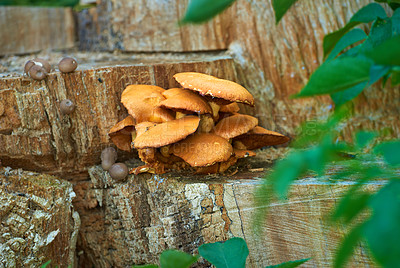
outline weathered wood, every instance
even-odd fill
[[[263,234],[253,232],[253,215],[258,209],[253,202],[253,190],[260,184],[262,173],[251,173],[245,166],[257,167],[260,163],[256,165],[250,162],[242,162],[241,171],[234,176],[224,176],[206,177],[186,173],[157,176],[146,175],[130,176],[126,183],[116,183],[98,165],[89,169],[90,181],[82,181],[75,185],[77,196],[74,204],[82,217],[81,239],[77,248],[84,251],[80,258],[79,266],[112,267],[129,267],[133,264],[157,263],[159,256],[163,250],[174,248],[193,254],[198,254],[197,249],[201,244],[225,240],[232,237],[241,237],[246,240],[250,253],[246,267],[263,267],[281,262],[313,257],[304,267],[329,267],[332,263],[336,247],[344,236],[345,230],[340,226],[330,226],[326,221],[326,217],[339,198],[349,187],[349,182],[336,184],[320,182],[313,179],[306,179],[293,185],[288,200],[281,203],[274,203],[269,206],[269,213],[262,225]],[[366,249],[358,247],[350,263],[351,267],[368,267],[375,266],[366,253]],[[381,186],[377,184],[366,185],[366,190],[372,191]],[[202,261],[195,267],[211,267],[206,262]],[[260,164],[265,167],[271,165],[264,162]],[[138,163],[129,163],[134,166]]]
[[[133,62],[119,62],[115,65],[110,64],[99,67],[86,68],[83,63],[81,70],[68,74],[57,72],[50,73],[44,81],[36,81],[22,76],[7,78],[0,78],[0,101],[4,107],[4,112],[0,117],[0,158],[4,166],[54,173],[69,173],[85,171],[87,167],[100,162],[100,151],[111,144],[108,133],[112,126],[127,116],[126,110],[120,102],[120,94],[128,84],[149,84],[169,88],[179,86],[172,77],[176,72],[189,71],[205,72],[232,80],[237,80],[233,61],[225,57],[213,58],[208,57],[198,61],[186,62],[166,60],[159,63],[134,64]],[[67,98],[71,100],[77,105],[74,113],[70,115],[62,115],[59,108],[59,102]]]
[[[72,8],[44,8],[22,7],[3,7],[0,8],[0,26],[1,30],[0,45],[0,55],[15,54],[24,54],[51,49],[61,49],[70,48],[75,45],[75,25]]]
[[[75,250],[80,224],[79,214],[72,207],[72,200],[75,196],[71,183],[64,181],[52,176],[7,168],[0,168],[0,267],[38,267],[51,259],[52,265],[62,268],[69,266],[75,267],[76,254]]]

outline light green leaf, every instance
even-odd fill
[[[51,260],[48,261],[40,266],[40,268],[46,268],[51,262]]]
[[[388,142],[382,143],[375,147],[375,153],[379,153],[383,155],[385,161],[391,165],[399,165],[400,163],[400,141],[392,141]]]
[[[362,8],[355,14],[353,16],[349,22],[342,28],[336,31],[325,36],[324,39],[323,44],[324,58],[326,58],[331,51],[332,51],[336,44],[342,37],[345,34],[351,29],[357,25],[361,23],[368,23],[375,20],[377,18],[386,18],[387,16],[385,11],[382,6],[376,3],[371,3],[366,6]]]
[[[151,264],[148,264],[144,265],[135,265],[131,267],[133,268],[156,268],[160,267],[157,265]]]
[[[325,94],[330,94],[350,88],[356,85],[369,80],[370,76],[370,69],[372,65],[372,62],[363,58],[357,58],[343,57],[345,58],[340,58],[323,63],[311,76],[306,86],[297,94],[293,97],[306,97]]]
[[[400,260],[400,227],[400,181],[397,179],[391,181],[374,196],[370,204],[373,210],[373,213],[370,219],[365,223],[364,234],[372,253],[377,261],[384,267],[398,267]]]
[[[332,60],[333,59],[343,50],[349,46],[355,43],[363,40],[367,38],[367,36],[363,30],[357,28],[352,30],[347,33],[342,37],[340,39],[335,46],[329,55],[326,59],[326,61]]]
[[[370,80],[368,84],[369,85],[371,85],[378,81],[381,78],[388,74],[391,68],[389,67],[391,66],[377,65],[373,64],[370,70]]]
[[[308,259],[304,259],[298,260],[285,262],[277,265],[266,266],[265,268],[293,268],[297,267],[306,262],[310,260],[312,258],[306,258]]]
[[[196,23],[202,23],[207,21],[211,19],[215,16],[223,11],[231,5],[236,0],[190,0],[184,17],[180,20],[179,24]]]
[[[228,240],[224,242],[218,242],[214,243],[204,244],[199,247],[199,252],[201,256],[218,268],[244,268],[249,251],[244,239],[236,237]]]
[[[391,38],[373,49],[366,52],[365,51],[366,56],[367,56],[373,60],[376,64],[385,65],[399,65],[400,67],[400,35]]]
[[[372,194],[362,192],[352,189],[350,189],[340,201],[338,205],[335,209],[332,215],[332,220],[334,221],[343,220],[344,223],[348,224],[362,212],[366,209],[370,198]]]
[[[184,252],[175,250],[166,250],[161,254],[160,259],[160,267],[163,268],[187,268],[189,267],[198,260],[198,256],[193,256]]]
[[[335,104],[335,107],[339,107],[345,103],[353,99],[359,95],[364,89],[368,84],[368,82],[363,82],[359,84],[345,90],[341,91],[331,94],[331,97]]]
[[[372,141],[377,135],[377,133],[376,132],[366,131],[360,131],[356,133],[356,147],[360,150],[362,149],[372,142]]]
[[[275,19],[277,25],[281,19],[288,10],[297,0],[273,0],[272,3],[275,14]]]
[[[391,18],[392,22],[392,36],[399,35],[400,33],[400,9],[396,9],[393,14]]]
[[[345,237],[343,241],[341,242],[338,250],[335,257],[334,262],[334,267],[337,268],[343,267],[348,260],[352,254],[355,248],[359,242],[362,236],[362,231],[364,226],[361,224],[352,229]]]

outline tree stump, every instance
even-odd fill
[[[0,241],[0,266],[5,268],[12,267],[36,267],[50,260],[53,265],[62,268],[69,266],[75,267],[76,245],[80,224],[79,214],[72,208],[72,199],[76,196],[72,188],[72,184],[49,175],[30,172],[8,168],[0,168],[0,228],[1,232]]]

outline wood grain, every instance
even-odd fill
[[[0,55],[15,54],[23,54],[52,49],[61,49],[70,48],[75,45],[75,25],[72,8],[51,8],[17,7],[3,7],[0,8],[0,26],[1,30],[0,45]]]

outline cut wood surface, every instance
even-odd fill
[[[38,267],[51,259],[52,265],[65,268],[69,265],[75,267],[76,252],[75,252],[80,224],[79,214],[72,207],[72,200],[75,196],[71,183],[64,181],[52,176],[8,168],[0,168],[0,267],[8,268],[19,267]]]
[[[168,249],[178,249],[193,254],[198,254],[197,248],[202,244],[225,240],[234,237],[241,237],[246,240],[250,253],[246,267],[262,267],[296,259],[313,258],[303,267],[329,267],[332,263],[336,247],[345,234],[345,230],[339,225],[330,226],[326,220],[328,214],[335,205],[338,199],[351,186],[349,182],[335,184],[318,181],[312,178],[302,180],[292,186],[288,199],[282,202],[269,204],[269,213],[262,225],[263,234],[254,233],[252,217],[258,209],[253,203],[253,191],[261,182],[262,172],[249,172],[260,165],[267,169],[271,164],[267,162],[269,150],[260,162],[248,161],[241,162],[240,171],[233,175],[223,175],[211,177],[179,173],[156,175],[143,174],[129,177],[125,183],[116,183],[98,165],[89,169],[90,181],[82,181],[75,185],[77,196],[74,204],[83,219],[78,250],[82,249],[83,253],[80,258],[80,266],[88,268],[90,263],[97,267],[129,267],[133,264],[156,263],[162,251]],[[359,247],[350,261],[351,267],[374,267],[373,262],[367,256],[365,248]],[[380,188],[381,182],[365,185],[365,191],[372,191]],[[194,267],[211,267],[203,260]],[[127,164],[135,167],[135,161]]]
[[[15,54],[23,54],[52,49],[61,49],[70,48],[75,45],[75,25],[72,8],[48,8],[26,7],[6,7],[2,6],[0,9],[0,27],[1,31],[0,38],[0,55]]]
[[[178,86],[173,77],[176,72],[191,71],[205,72],[231,80],[237,80],[235,68],[232,60],[226,57],[207,57],[202,59],[183,62],[165,59],[160,59],[152,63],[145,63],[141,60],[134,64],[133,60],[123,62],[103,64],[98,67],[86,67],[84,63],[75,73],[64,74],[57,72],[50,73],[44,81],[36,81],[19,75],[11,77],[0,78],[0,102],[4,108],[4,112],[0,116],[0,158],[4,166],[54,173],[77,173],[85,171],[87,167],[100,162],[100,151],[111,144],[108,133],[112,126],[127,116],[127,112],[120,101],[121,93],[128,84],[147,84],[169,88]],[[62,115],[59,108],[59,102],[67,98],[71,100],[77,105],[75,111],[69,115]]]

